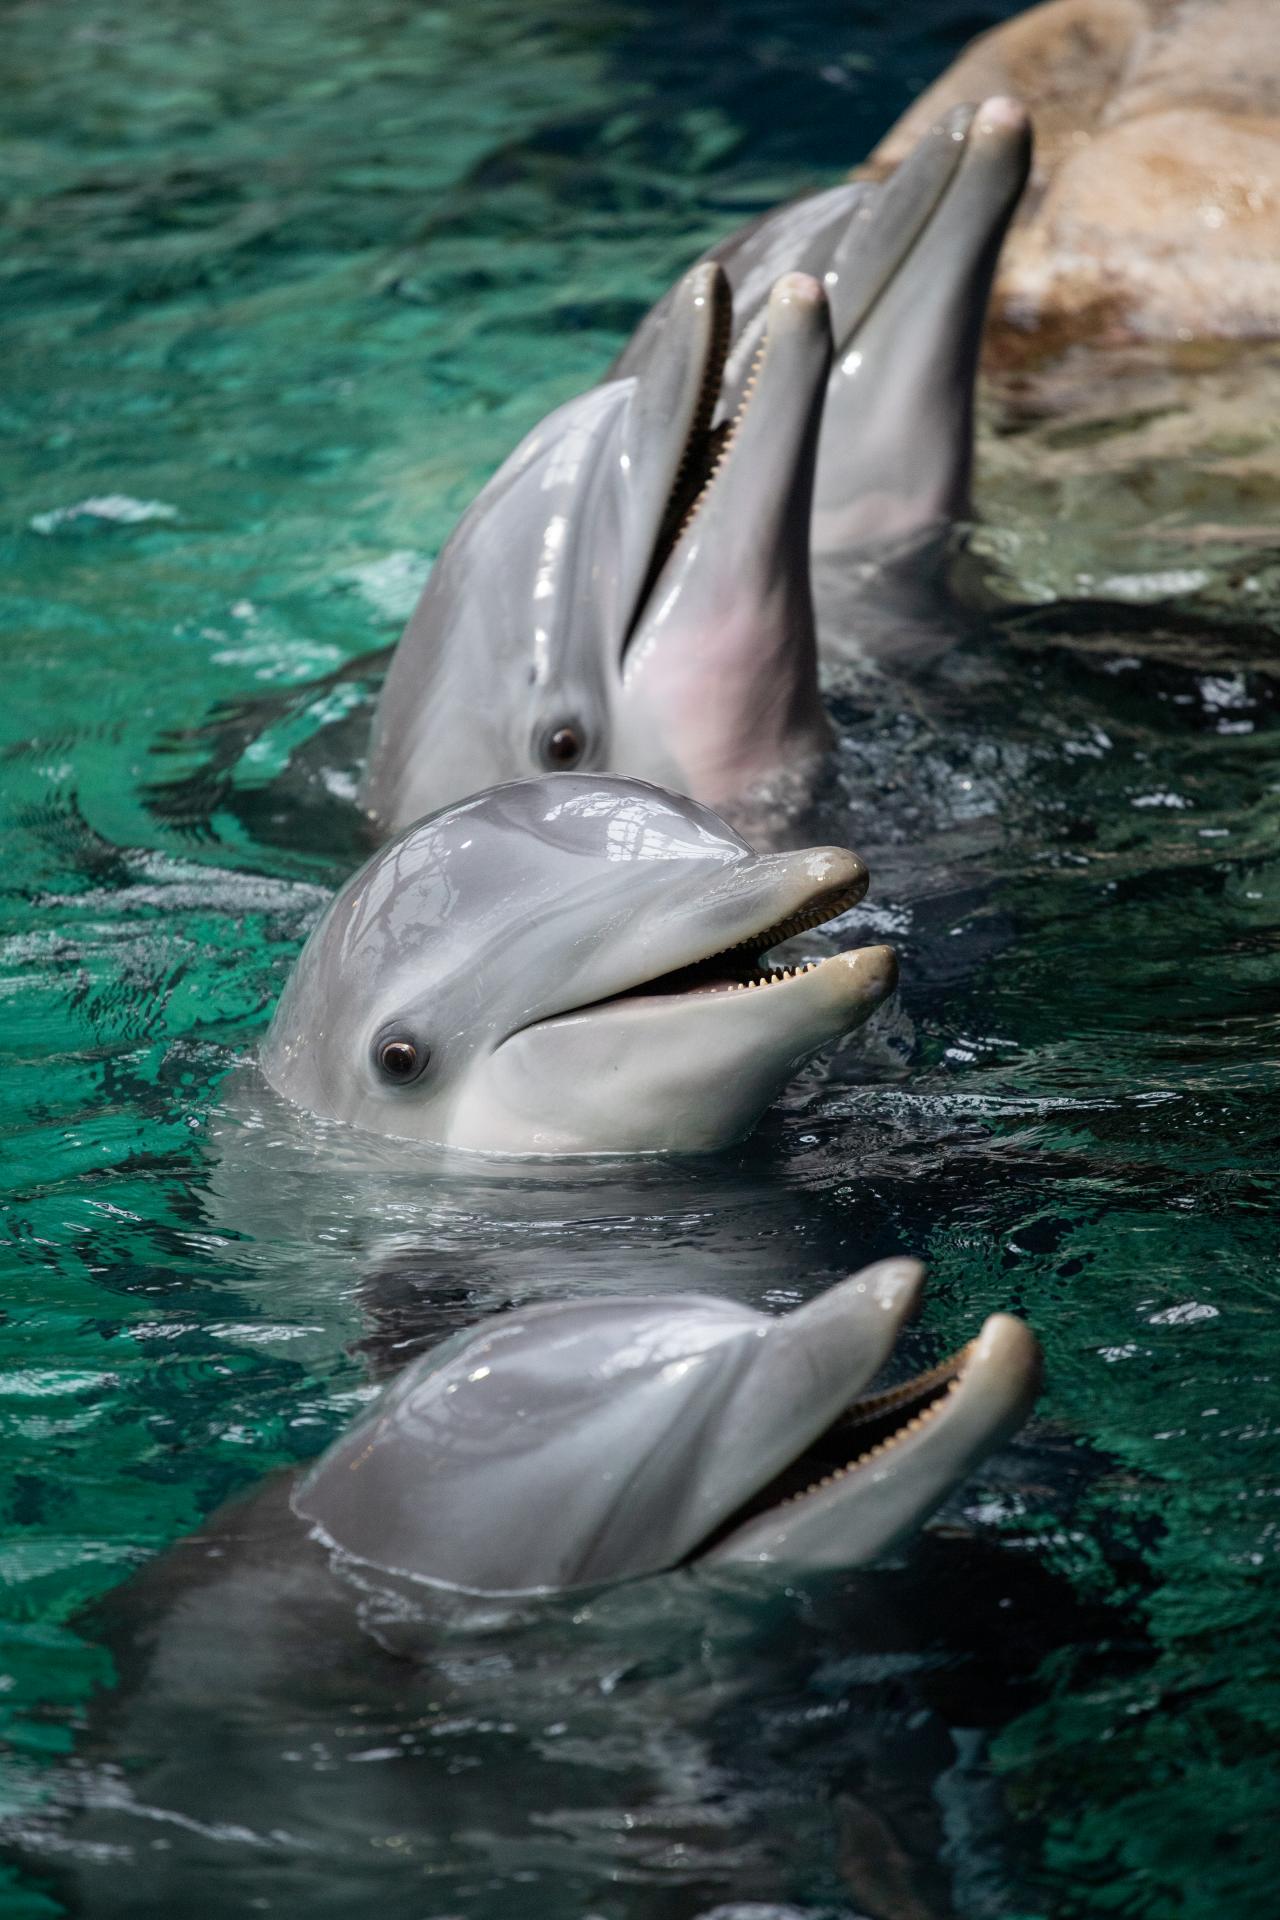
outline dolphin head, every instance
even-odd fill
[[[1040,1353],[1023,1323],[997,1314],[962,1351],[903,1385],[869,1393],[919,1295],[923,1269],[912,1260],[891,1259],[872,1266],[790,1313],[774,1318],[724,1300],[694,1295],[565,1301],[490,1318],[415,1362],[319,1461],[294,1492],[294,1510],[327,1544],[355,1562],[414,1580],[479,1594],[543,1593],[625,1580],[688,1564],[757,1563],[797,1569],[854,1566],[874,1559],[916,1528],[970,1470],[1025,1419],[1037,1391]]]
[[[856,949],[794,971],[764,969],[759,958],[779,941],[841,913],[864,894],[867,875],[856,855],[834,846],[760,856],[709,810],[638,781],[563,773],[499,787],[417,824],[382,849],[342,889],[308,940],[283,995],[260,1054],[267,1080],[301,1107],[383,1134],[499,1153],[565,1154],[709,1149],[746,1133],[800,1063],[860,1023],[893,987],[896,963],[889,948]]]
[[[972,452],[973,394],[985,307],[1000,245],[1029,172],[1031,144],[1028,116],[1017,102],[995,97],[977,107],[959,106],[933,127],[887,181],[849,183],[778,208],[716,246],[706,257],[723,265],[733,288],[735,335],[724,373],[724,405],[731,410],[745,386],[762,334],[768,289],[783,271],[802,270],[824,285],[830,308],[835,351],[819,445],[811,542],[815,557],[912,544],[967,513]],[[647,365],[665,324],[666,300],[650,313],[612,370],[634,376]]]
[[[728,418],[713,426],[731,332],[729,287],[719,267],[706,262],[673,291],[642,374],[606,383],[558,409],[529,435],[476,500],[442,552],[394,658],[375,717],[363,802],[383,827],[396,828],[485,786],[550,770],[607,770],[660,781],[714,805],[725,804],[822,750],[829,737],[818,691],[807,538],[820,412],[831,359],[830,323],[823,289],[804,275],[785,275],[762,301],[758,362]]]

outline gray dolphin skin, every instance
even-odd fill
[[[529,434],[473,503],[437,560],[389,671],[374,719],[362,806],[388,832],[488,785],[549,770],[596,768],[646,778],[719,806],[820,758],[831,739],[818,691],[807,538],[820,412],[832,353],[826,296],[807,275],[782,275],[760,300],[761,353],[750,392],[741,394],[732,420],[711,431],[731,325],[726,277],[710,262],[685,275],[652,328],[643,373],[606,382],[556,410]]]
[[[506,1156],[713,1150],[746,1134],[802,1062],[864,1021],[895,985],[896,959],[888,947],[859,948],[793,969],[764,968],[759,958],[780,942],[843,913],[864,895],[868,875],[857,855],[836,846],[760,855],[710,810],[637,780],[564,773],[498,787],[419,823],[383,848],[341,890],[304,946],[259,1054],[266,1080],[300,1108],[380,1134]]]
[[[986,305],[1001,243],[1030,171],[1031,137],[1027,113],[1016,101],[997,98],[949,112],[884,183],[852,182],[775,209],[713,247],[703,259],[721,265],[731,282],[736,331],[723,376],[723,407],[732,412],[747,381],[760,342],[768,287],[784,267],[815,275],[829,294],[835,348],[820,439],[812,528],[814,562],[887,554],[908,558],[969,513],[975,379]],[[642,376],[666,329],[670,294],[651,311],[610,372]],[[815,578],[820,646],[825,650],[840,643],[850,582],[829,582],[820,567]],[[860,584],[870,598],[893,590],[875,575]]]
[[[680,1566],[737,1563],[808,1569],[852,1567],[874,1560],[915,1529],[975,1465],[1025,1419],[1039,1386],[1039,1349],[1024,1323],[994,1315],[959,1353],[901,1385],[868,1394],[918,1301],[924,1269],[912,1259],[890,1259],[871,1266],[798,1309],[774,1318],[717,1298],[690,1295],[560,1302],[492,1318],[416,1361],[318,1462],[292,1494],[293,1510],[322,1544],[359,1570],[482,1596],[547,1593],[634,1579]]]

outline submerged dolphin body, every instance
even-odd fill
[[[299,956],[260,1053],[266,1079],[297,1106],[378,1134],[494,1153],[544,1155],[707,1150],[746,1134],[799,1066],[825,1045],[860,1024],[893,988],[896,967],[890,948],[848,950],[795,970],[766,969],[759,958],[781,941],[841,914],[863,896],[868,875],[855,854],[834,846],[762,856],[707,809],[638,781],[564,773],[498,787],[420,823],[383,848],[338,894]]]
[[[820,648],[833,655],[901,638],[912,612],[927,604],[928,576],[937,569],[951,525],[969,514],[975,381],[984,315],[1001,243],[1029,173],[1031,145],[1028,117],[1018,102],[998,98],[954,109],[928,132],[884,184],[848,183],[773,210],[713,247],[700,262],[723,267],[732,288],[735,333],[724,370],[722,407],[732,414],[749,380],[762,335],[768,287],[783,268],[815,275],[828,293],[835,346],[819,444],[811,539]],[[610,373],[642,377],[667,329],[670,293],[645,318]]]
[[[959,1480],[1025,1418],[1038,1386],[1038,1347],[1022,1322],[997,1314],[961,1352],[902,1386],[867,1395],[918,1300],[924,1270],[914,1260],[890,1259],[870,1267],[788,1314],[773,1318],[719,1298],[689,1295],[560,1302],[493,1318],[417,1360],[320,1460],[293,1494],[293,1511],[366,1582],[382,1577],[489,1597],[543,1594],[637,1578],[679,1566],[739,1563],[813,1569],[865,1565],[917,1528]]]
[[[556,410],[528,435],[474,502],[442,551],[392,662],[375,715],[361,802],[382,830],[394,830],[488,785],[553,769],[594,768],[651,779],[714,805],[730,804],[781,776],[794,780],[821,757],[830,737],[819,694],[807,543],[814,459],[831,343],[826,297],[811,277],[784,274],[760,302],[761,355],[752,396],[730,431],[712,431],[722,359],[732,330],[727,283],[719,267],[704,263],[684,277],[652,328],[643,373],[608,381]]]

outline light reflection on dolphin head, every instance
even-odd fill
[[[754,1564],[788,1570],[852,1567],[875,1559],[911,1533],[972,1469],[1027,1417],[1039,1384],[1039,1349],[1026,1325],[1005,1315],[991,1316],[967,1345],[942,1363],[885,1391],[871,1391],[919,1297],[923,1270],[915,1260],[887,1259],[790,1312],[773,1317],[724,1300],[695,1295],[565,1301],[490,1318],[415,1362],[319,1461],[293,1494],[295,1512],[347,1561],[416,1582],[482,1595],[546,1593],[632,1579],[684,1565]]]
[[[479,496],[441,553],[391,666],[374,723],[363,801],[380,826],[396,828],[493,783],[550,770],[603,770],[653,779],[713,805],[727,804],[822,753],[829,738],[818,691],[806,541],[821,407],[832,355],[827,298],[805,275],[785,275],[764,295],[752,375],[744,379],[729,416],[719,419],[723,365],[731,336],[730,295],[722,270],[708,262],[688,273],[667,301],[642,373],[602,385],[559,408],[532,431]]]
[[[796,970],[768,968],[760,960],[775,944],[841,914],[861,898],[868,878],[857,855],[835,846],[761,856],[708,809],[635,780],[563,773],[502,786],[421,822],[387,845],[342,889],[307,942],[286,987],[260,1055],[266,1079],[301,1108],[386,1135],[502,1154],[628,1153],[711,1150],[745,1134],[804,1060],[863,1021],[894,985],[897,966],[888,947],[857,948]]]

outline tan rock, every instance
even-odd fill
[[[997,365],[1036,364],[1077,342],[1113,346],[1136,342],[1280,338],[1280,0],[1053,0],[978,38],[891,131],[867,164],[872,174],[890,169],[949,105],[1008,92],[1027,102],[1036,124],[1037,156],[1031,185],[1006,246],[992,299],[988,352]]]

